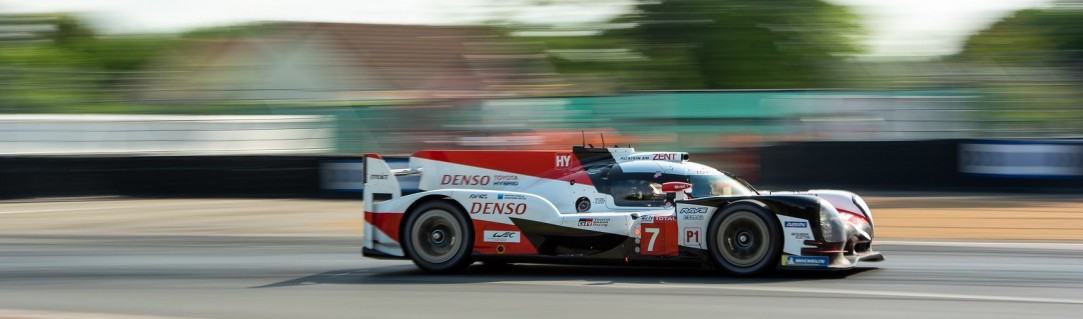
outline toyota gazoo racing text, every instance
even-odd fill
[[[639,264],[658,262],[708,265],[739,275],[756,274],[783,268],[850,268],[860,261],[881,261],[882,255],[872,250],[874,231],[871,212],[862,198],[851,192],[835,190],[814,190],[798,192],[758,191],[740,179],[707,166],[688,161],[689,154],[677,152],[637,152],[631,148],[597,148],[573,147],[572,151],[513,151],[425,150],[411,155],[407,169],[392,170],[378,154],[364,155],[364,256],[410,259],[423,270],[438,273],[455,272],[476,261],[493,262],[616,263]],[[396,176],[420,173],[419,192],[403,197]]]

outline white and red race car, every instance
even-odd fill
[[[781,268],[851,268],[859,261],[883,261],[882,255],[872,250],[873,222],[871,212],[861,197],[850,192],[834,190],[791,192],[757,191],[742,180],[707,166],[688,161],[687,152],[637,152],[631,148],[598,148],[574,147],[572,151],[512,151],[428,150],[415,153],[409,158],[409,168],[392,170],[378,154],[364,155],[364,256],[382,258],[409,258],[423,270],[438,273],[456,272],[474,262],[599,263],[643,264],[657,262],[714,266],[734,274],[757,274]],[[403,197],[396,175],[420,174],[419,192]]]

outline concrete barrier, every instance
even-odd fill
[[[106,154],[129,155],[253,155],[286,154],[325,154],[334,150],[333,116],[293,115],[289,116],[271,115],[240,116],[236,115],[132,115],[0,114],[0,155],[99,155]]]
[[[152,156],[130,157],[37,157],[0,157],[0,198],[58,197],[119,195],[125,196],[180,197],[219,197],[223,196],[260,197],[316,197],[335,196],[320,189],[319,164],[329,157],[301,156]]]

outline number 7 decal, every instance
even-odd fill
[[[677,229],[675,218],[667,216],[662,217],[669,217],[669,220],[663,219],[656,217],[654,223],[640,225],[643,235],[640,242],[640,255],[655,255],[674,256],[678,255],[678,242],[680,238]]]
[[[655,242],[658,236],[658,234],[660,230],[659,228],[644,228],[644,232],[650,235],[650,238],[648,242],[646,252],[653,252],[654,250]]]

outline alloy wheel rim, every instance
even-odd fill
[[[413,251],[423,260],[430,263],[443,263],[455,257],[461,245],[458,241],[463,236],[463,231],[458,222],[450,212],[440,209],[434,209],[422,213],[415,222],[411,230],[413,238],[412,245]]]
[[[754,265],[767,257],[769,242],[767,225],[755,214],[745,211],[740,211],[726,217],[719,228],[721,233],[717,240],[717,248],[723,257],[730,263],[739,267],[746,267]]]

